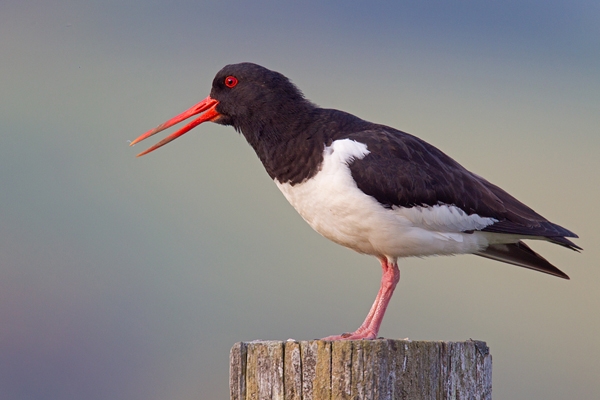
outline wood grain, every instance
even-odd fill
[[[297,400],[352,400],[441,399],[456,399],[491,400],[492,386],[492,358],[485,342],[469,340],[464,342],[420,341],[380,339],[355,341],[262,341],[237,343],[232,347],[230,357],[230,392],[232,400],[259,400],[274,399]]]

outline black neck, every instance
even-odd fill
[[[241,132],[258,155],[270,177],[282,183],[298,184],[315,175],[320,168],[323,158],[323,151],[325,146],[329,146],[335,140],[362,129],[369,123],[349,114],[336,110],[319,108],[306,101],[305,110],[300,110],[297,104],[294,110],[282,110],[269,118],[265,115],[258,121],[238,125],[234,123],[234,127]]]

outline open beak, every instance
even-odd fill
[[[219,118],[221,114],[216,111],[216,106],[220,103],[209,96],[189,109],[167,121],[153,129],[143,134],[130,143],[131,146],[147,138],[197,114],[204,112],[201,116],[189,123],[179,130],[173,133],[148,149],[138,154],[137,158],[151,152],[159,148],[189,131],[200,124],[207,121],[213,121]]]

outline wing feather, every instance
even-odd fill
[[[546,219],[502,189],[479,176],[470,172],[437,148],[410,134],[380,125],[375,125],[374,129],[353,133],[346,137],[366,144],[370,152],[367,156],[350,164],[351,173],[359,188],[365,193],[373,197],[385,207],[398,207],[433,206],[443,204],[456,206],[469,215],[477,214],[481,217],[496,219],[498,222],[485,227],[481,231],[546,238],[553,242],[575,250],[580,248],[564,237],[578,237],[576,234]]]

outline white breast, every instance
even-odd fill
[[[329,146],[324,148],[323,161],[320,171],[312,178],[296,185],[274,181],[287,199],[314,230],[333,241],[362,253],[379,256],[384,255],[390,257],[421,256],[439,254],[473,253],[486,247],[488,243],[486,236],[477,232],[466,234],[461,231],[480,229],[495,222],[493,218],[483,218],[477,215],[468,215],[455,206],[437,205],[433,207],[403,207],[385,208],[371,196],[367,195],[360,190],[353,179],[348,165],[354,160],[363,158],[370,153],[365,144],[350,139],[336,140]]]

